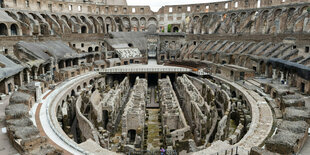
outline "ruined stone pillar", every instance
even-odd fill
[[[265,70],[265,76],[268,77],[269,69],[266,65]]]
[[[73,67],[73,60],[70,60],[70,66]]]
[[[30,73],[27,69],[26,71],[26,74],[27,82],[30,83]]]
[[[276,69],[272,69],[273,74],[272,75],[272,79],[275,79],[273,80],[277,79]]]
[[[285,84],[288,84],[289,78],[289,72],[286,72],[285,75]]]
[[[35,81],[38,77],[37,78],[38,74],[38,70],[40,70],[38,68],[34,68],[34,77]]]
[[[23,80],[23,72],[19,72],[21,73],[18,73],[17,77],[18,75],[18,83],[15,83],[15,85],[22,86],[24,81]]]
[[[44,67],[41,67],[41,70],[42,74],[45,74],[45,70]]]
[[[281,76],[280,81],[283,81],[284,79],[284,74],[281,70],[280,72]]]

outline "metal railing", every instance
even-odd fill
[[[191,72],[191,69],[183,68],[128,68],[124,69],[122,68],[116,69],[108,68],[106,69],[101,70],[98,72],[105,73],[156,73],[154,72],[171,73],[175,72],[177,73],[182,72],[186,73],[187,72]]]
[[[249,151],[239,146],[238,146],[228,149],[216,152],[217,153],[213,153],[210,155],[248,155],[250,154]]]

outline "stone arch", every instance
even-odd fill
[[[93,48],[91,47],[89,47],[88,50],[88,52],[93,52]]]
[[[85,81],[83,84],[83,88],[86,88],[87,87],[87,83]]]
[[[147,26],[147,30],[151,32],[156,32],[157,30],[157,19],[155,17],[151,17],[148,19]]]
[[[49,29],[47,24],[43,23],[41,23],[40,26],[40,34],[43,35],[49,35]]]
[[[96,46],[95,49],[96,52],[100,51],[99,50],[99,46]]]
[[[115,30],[113,20],[111,17],[106,17],[105,22],[106,26],[106,30],[107,34],[109,32],[114,32],[115,31],[114,28]]]
[[[82,26],[81,27],[81,33],[87,33],[88,31],[86,26],[84,25]]]
[[[269,10],[264,10],[261,15],[261,21],[257,23],[260,25],[261,25],[259,29],[260,32],[264,34],[266,34],[268,31],[268,18]]]
[[[70,19],[75,22],[78,23],[78,18],[75,16],[71,16]]]
[[[80,84],[77,88],[77,92],[81,92],[81,87]]]
[[[58,33],[56,34],[60,34],[64,32],[62,28],[61,23],[58,22],[56,15],[54,15],[55,18],[52,17],[52,15],[48,14],[40,14],[40,17],[41,15],[43,21],[48,24],[51,30],[52,35],[53,34]]]
[[[271,33],[279,33],[281,30],[282,22],[284,21],[281,21],[281,19],[282,9],[278,8],[279,9],[275,9],[273,13],[273,17],[271,18],[273,18],[273,22],[271,26],[273,26],[269,29],[271,29]]]
[[[290,9],[289,7],[287,14],[286,29],[288,32],[293,32],[294,25],[297,17],[295,16],[296,10],[297,12],[296,8],[292,7]]]
[[[72,89],[71,92],[71,96],[75,96],[76,94],[74,89]]]
[[[299,14],[307,13],[308,11],[308,9],[310,6],[304,6],[299,9]]]
[[[249,14],[246,12],[242,12],[238,15],[242,18],[244,18]]]
[[[89,82],[90,85],[93,85],[94,84],[94,80],[92,78]]]
[[[200,34],[201,32],[201,18],[199,16],[195,16],[193,19],[193,25],[194,23],[193,32],[195,34]]]
[[[146,25],[146,18],[145,17],[141,17],[140,20],[139,24],[140,22],[140,31],[145,31]]]
[[[101,33],[106,33],[105,25],[104,20],[102,17],[98,17],[97,19],[100,25],[101,29]]]
[[[72,25],[69,21],[68,17],[64,15],[63,14],[60,18],[64,21],[62,22],[65,22],[70,28]]]
[[[231,93],[231,97],[233,98],[237,97],[237,95],[235,91],[233,90]]]
[[[139,21],[136,17],[132,17],[134,18],[131,18],[131,25],[132,31],[139,31]]]
[[[2,23],[0,25],[0,35],[2,35],[7,36],[8,34],[8,29],[6,24]]]
[[[58,20],[58,16],[57,16],[54,14],[51,15],[51,16],[54,20]]]
[[[83,16],[80,16],[81,21],[85,23],[86,25],[87,22],[85,16],[81,15]]]
[[[19,12],[16,13],[17,19],[18,20],[22,21],[21,23],[21,27],[20,27],[22,31],[22,34],[27,35],[32,35],[35,30],[34,29],[34,25],[36,25],[38,24],[33,21],[35,20],[33,20],[27,16],[23,13]]]
[[[130,32],[131,30],[131,25],[130,21],[128,17],[124,17],[122,20],[122,24],[124,28],[127,32]]]
[[[172,30],[174,32],[179,32],[179,27],[178,26],[174,26]]]
[[[288,16],[292,16],[296,10],[296,8],[294,7],[290,7],[288,10]]]
[[[92,16],[87,17],[89,18],[89,19],[92,23],[94,27],[94,33],[101,33],[101,28],[100,24],[97,19]]]
[[[274,13],[274,18],[278,17],[282,12],[282,10],[283,9],[279,8],[275,10]]]
[[[64,15],[62,15],[61,18],[62,19],[68,23],[68,17]]]
[[[37,15],[33,13],[29,13],[32,17],[33,19],[39,21],[39,22],[43,22],[42,19],[43,18],[41,18]]]
[[[204,34],[208,34],[208,26],[210,19],[208,15],[204,15],[202,18],[202,31],[201,29],[202,32],[200,33]]]
[[[123,26],[122,21],[120,17],[115,17],[114,19],[116,26],[116,31],[118,32],[122,32],[123,30]]]

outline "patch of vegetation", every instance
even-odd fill
[[[168,32],[171,32],[172,28],[172,25],[170,23],[168,26]]]

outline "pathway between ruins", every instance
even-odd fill
[[[161,130],[160,113],[159,104],[156,100],[156,93],[155,86],[150,86],[149,88],[150,90],[148,95],[150,95],[150,102],[148,102],[147,108],[146,110],[148,118],[146,121],[147,129],[145,133],[145,136],[147,147],[146,149],[149,151],[159,151],[162,144],[161,144],[160,140],[162,139],[161,134]]]

